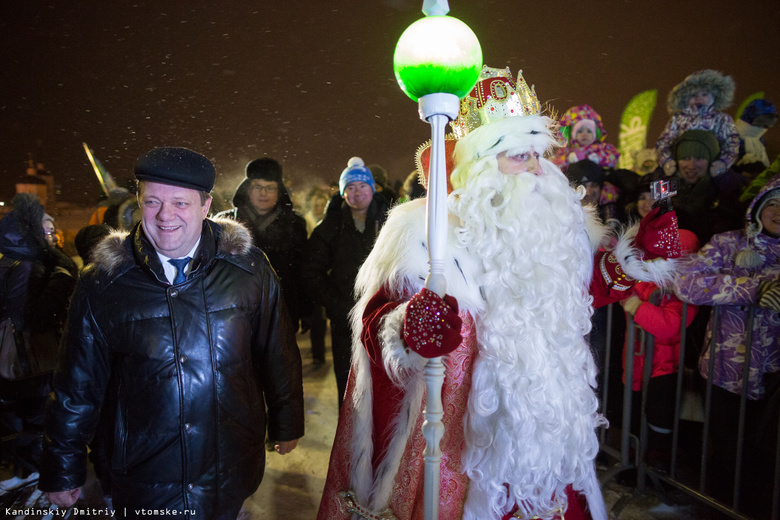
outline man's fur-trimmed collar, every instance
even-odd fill
[[[228,218],[212,218],[205,221],[202,241],[209,235],[216,236],[217,252],[224,254],[238,256],[246,255],[252,247],[252,239],[249,230],[239,222]],[[123,264],[135,264],[131,242],[128,238],[131,232],[125,231],[114,231],[96,246],[93,257],[97,269],[111,277]],[[142,232],[140,223],[131,231],[135,236]]]

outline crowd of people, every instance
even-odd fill
[[[762,440],[744,458],[745,469],[772,476],[765,435],[780,372],[780,158],[771,165],[762,135],[778,121],[770,101],[754,99],[734,121],[725,111],[733,101],[734,81],[715,70],[697,71],[671,90],[668,100],[669,120],[652,154],[643,153],[632,170],[617,168],[619,151],[609,143],[600,115],[588,104],[573,106],[555,123],[530,106],[520,113],[504,107],[528,87],[522,77],[485,67],[477,90],[462,103],[449,200],[452,258],[447,296],[423,289],[427,264],[422,213],[427,171],[423,164],[393,187],[383,167],[353,156],[331,184],[291,194],[281,162],[267,156],[250,161],[226,211],[210,212],[215,167],[205,157],[183,148],[156,148],[136,162],[137,197],[117,196],[110,210],[75,235],[76,262],[64,253],[55,223],[34,195],[20,194],[0,224],[0,282],[4,286],[2,319],[10,318],[14,331],[51,332],[64,345],[56,378],[52,368],[17,380],[0,379],[1,401],[21,405],[3,410],[4,422],[19,431],[32,428],[47,434],[29,447],[28,461],[42,469],[40,488],[64,508],[78,500],[87,450],[113,506],[145,504],[183,510],[198,506],[200,518],[233,518],[261,480],[265,450],[288,454],[303,434],[301,363],[295,334],[311,334],[311,364],[324,367],[328,324],[340,417],[320,518],[348,518],[339,497],[347,491],[360,514],[377,514],[389,507],[398,518],[422,518],[420,451],[425,441],[412,431],[422,421],[420,375],[425,358],[447,355],[445,397],[451,405],[443,447],[448,497],[441,505],[451,518],[508,517],[515,514],[597,519],[604,513],[591,467],[597,451],[594,429],[603,423],[595,399],[604,357],[605,305],[617,301],[632,321],[656,338],[647,409],[652,448],[669,451],[675,375],[680,362],[681,308],[687,302],[687,324],[711,317],[692,344],[698,373],[714,385],[712,438],[716,471],[732,473],[740,395],[747,390],[747,430]],[[634,356],[632,390],[641,390],[644,372],[640,345],[625,345],[623,359]],[[445,330],[429,337],[413,319]],[[475,124],[465,116],[483,110],[490,114]],[[712,491],[728,501],[729,485]],[[537,390],[544,398],[530,398],[521,388]],[[44,404],[49,395],[49,413],[44,426]]]
[[[741,476],[758,476],[762,486],[742,485],[742,505],[755,512],[769,510],[777,452],[771,445],[777,413],[771,398],[776,395],[775,375],[780,371],[780,309],[777,298],[780,294],[780,221],[776,209],[780,195],[780,180],[776,165],[771,164],[762,135],[778,121],[775,106],[765,99],[755,99],[744,108],[736,122],[724,111],[733,101],[734,81],[714,70],[704,70],[690,75],[668,94],[669,121],[655,146],[656,169],[644,173],[638,163],[633,172],[608,167],[609,154],[594,152],[593,136],[600,137],[601,120],[589,107],[574,107],[573,114],[593,114],[592,130],[585,133],[570,114],[567,138],[583,140],[573,144],[579,155],[559,151],[556,157],[572,183],[582,185],[590,202],[596,205],[605,222],[625,223],[646,216],[664,189],[675,192],[671,199],[678,221],[684,253],[671,284],[661,287],[643,282],[635,284],[633,296],[619,302],[633,323],[656,339],[652,370],[643,371],[644,351],[637,336],[636,346],[625,345],[622,359],[613,367],[620,374],[628,356],[633,356],[633,381],[623,381],[638,392],[642,388],[643,374],[650,374],[645,412],[649,429],[649,454],[661,458],[660,467],[669,467],[676,373],[681,361],[702,380],[712,379],[712,406],[709,426],[711,449],[708,491],[725,503],[732,503],[737,455],[741,396],[747,397]],[[686,319],[688,347],[685,360],[680,360],[682,302],[688,303]],[[603,344],[605,321],[596,310],[592,335],[594,349]],[[621,340],[625,332],[619,319],[612,332]]]

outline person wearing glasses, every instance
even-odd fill
[[[58,240],[55,222],[53,217],[45,213],[42,221],[42,225],[44,233],[44,237],[47,243],[50,247],[58,245]]]
[[[70,275],[74,278],[78,276],[78,267],[74,261],[66,254],[61,245],[54,218],[45,212],[42,219],[42,225],[45,241],[47,245],[47,255],[50,259],[46,264],[59,266],[67,270]]]
[[[24,433],[29,442],[21,442],[10,451],[16,456],[15,468],[24,478],[32,468],[39,468],[42,445],[43,420],[46,398],[51,390],[51,378],[56,362],[58,344],[67,312],[69,298],[76,284],[75,265],[54,243],[49,241],[49,233],[56,234],[53,219],[44,213],[44,208],[37,196],[29,193],[19,193],[13,199],[11,211],[0,220],[0,317],[3,334],[15,334],[17,348],[25,344],[33,355],[26,366],[6,356],[0,357],[0,399],[4,401],[7,412],[4,417],[4,424],[14,433]]]
[[[283,182],[283,171],[279,162],[269,157],[262,157],[249,162],[245,168],[245,177],[236,190],[232,202],[235,208],[219,213],[216,217],[227,217],[235,219],[248,227],[252,235],[253,243],[265,253],[281,281],[282,294],[295,330],[298,331],[302,316],[307,321],[310,314],[307,310],[310,306],[305,302],[298,284],[300,265],[307,237],[306,224],[305,219],[293,209],[293,205],[287,189]]]

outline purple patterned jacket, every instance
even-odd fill
[[[717,331],[713,332],[711,319],[706,332],[706,347],[699,361],[699,370],[703,377],[708,378],[710,356],[714,345],[715,359],[713,384],[737,394],[741,393],[743,368],[746,350],[745,346],[749,308],[756,304],[756,294],[760,281],[780,281],[780,239],[760,232],[754,239],[753,249],[763,257],[763,264],[754,268],[743,268],[735,265],[736,255],[746,247],[747,235],[745,229],[716,234],[696,255],[692,255],[681,264],[675,282],[675,289],[680,298],[693,304],[719,306],[721,311]],[[780,313],[756,306],[753,328],[748,398],[754,400],[768,397],[763,382],[764,374],[780,371]],[[748,208],[746,219],[754,222],[757,216],[753,214],[759,200],[771,190],[780,189],[780,175],[775,175],[759,193]]]
[[[686,131],[694,129],[699,129],[713,132],[717,138],[720,148],[720,153],[716,159],[724,163],[727,169],[737,160],[739,149],[739,134],[732,118],[727,114],[713,110],[711,107],[699,110],[689,108],[676,112],[668,122],[663,132],[656,143],[656,148],[658,156],[658,164],[662,166],[672,159],[672,146],[677,138]]]

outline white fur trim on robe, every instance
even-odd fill
[[[409,377],[423,370],[427,360],[407,347],[402,338],[404,317],[408,302],[396,307],[396,308],[385,316],[380,325],[379,336],[382,347],[382,354],[384,367],[388,375],[396,384],[400,384]]]
[[[594,253],[607,242],[609,235],[609,229],[601,220],[597,213],[597,208],[592,205],[587,205],[583,207],[585,220],[586,231],[591,248]]]
[[[639,223],[636,223],[619,236],[618,242],[613,252],[616,258],[626,274],[639,281],[652,282],[659,286],[664,286],[670,283],[677,267],[677,262],[673,259],[657,259],[649,261],[643,261],[641,252],[633,244],[639,228]]]
[[[391,379],[406,389],[401,407],[393,425],[394,432],[385,457],[372,475],[373,440],[373,400],[369,358],[360,339],[363,314],[368,302],[383,285],[387,285],[388,292],[400,299],[407,299],[423,288],[427,273],[428,257],[425,227],[420,225],[426,218],[424,198],[397,205],[390,213],[371,252],[361,268],[356,279],[356,293],[359,299],[351,314],[353,333],[353,366],[356,376],[355,390],[352,395],[355,415],[352,443],[353,463],[351,467],[350,485],[361,502],[376,512],[387,506],[404,449],[418,417],[425,392],[425,382],[422,370],[427,360],[406,348],[401,337],[406,303],[389,312],[380,324],[379,334],[385,368]],[[445,267],[448,294],[456,298],[461,310],[480,311],[484,305],[477,281],[479,270],[478,264],[468,251],[457,244],[455,228],[460,221],[450,215]]]

